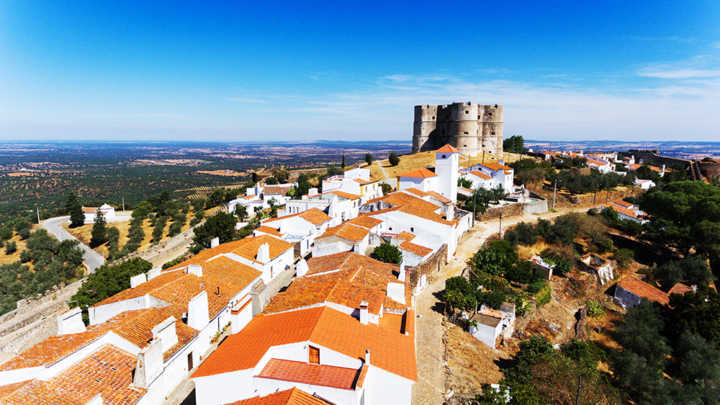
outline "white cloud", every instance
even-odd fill
[[[709,69],[670,69],[668,70],[643,70],[637,73],[641,76],[665,79],[681,79],[704,78],[720,77],[720,69],[711,70]]]

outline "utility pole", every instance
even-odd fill
[[[575,405],[577,405],[579,404],[579,400],[581,388],[581,381],[582,375],[578,376],[578,384],[576,396]]]
[[[122,210],[125,211],[124,197],[122,197]]]
[[[499,219],[499,235],[502,240],[502,212],[500,212]]]
[[[476,203],[477,189],[473,194],[473,226],[474,228],[476,217]]]
[[[40,220],[39,209],[36,205],[36,211],[38,224],[40,224]]]
[[[557,178],[555,178],[554,185],[553,198],[552,209],[555,210],[556,203],[557,187]]]

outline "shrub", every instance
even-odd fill
[[[587,312],[588,316],[593,317],[595,318],[600,317],[605,315],[605,311],[602,305],[598,302],[594,300],[588,300],[586,304],[587,306]]]
[[[551,293],[551,289],[548,283],[545,283],[545,287],[541,290],[535,295],[536,299],[537,306],[539,307],[546,304],[550,302],[552,297]]]
[[[388,158],[389,163],[393,166],[397,166],[398,165],[400,160],[396,153],[395,152],[391,152]]]
[[[620,268],[626,268],[627,266],[634,257],[634,251],[630,249],[622,248],[624,249],[620,249],[614,253],[614,258],[618,264]]]
[[[400,264],[402,260],[402,252],[395,246],[391,244],[386,242],[376,247],[372,252],[371,257],[382,262],[396,264]]]
[[[12,241],[7,241],[5,245],[5,252],[8,256],[9,255],[17,251],[17,247],[16,242]]]
[[[392,191],[392,186],[386,183],[382,183],[381,186],[381,188],[382,190],[384,196]]]

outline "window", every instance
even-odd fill
[[[435,120],[435,116],[432,116],[432,119]]]
[[[412,227],[410,229],[412,234],[413,232],[414,234],[414,227]]]
[[[319,364],[320,362],[320,357],[319,348],[313,347],[314,346],[309,346],[309,363],[314,364]]]
[[[446,156],[445,155],[441,155],[441,158],[444,159],[445,159]]]
[[[467,145],[463,145],[463,147],[467,147]]]
[[[469,111],[467,110],[465,110],[465,114],[469,114]]]
[[[464,134],[467,135],[470,133],[466,131],[465,130]]]
[[[193,359],[192,352],[187,355],[188,372],[189,371],[193,369]]]
[[[492,134],[493,135],[497,134],[493,131]]]

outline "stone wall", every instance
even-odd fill
[[[519,216],[523,214],[523,204],[516,203],[493,208],[489,208],[486,212],[482,214],[478,214],[477,219],[479,221],[485,221],[499,218],[502,213],[503,218],[504,217]]]
[[[405,269],[408,277],[407,279],[410,283],[410,287],[414,289],[417,285],[422,275],[425,275],[428,283],[433,283],[435,275],[439,275],[439,271],[443,265],[447,264],[447,245],[444,245],[439,249],[423,263],[417,266],[406,266]]]

